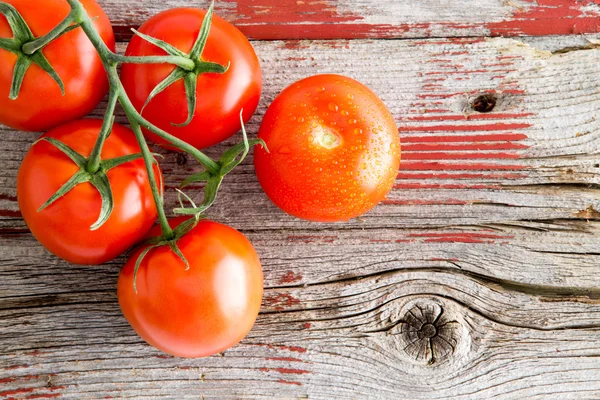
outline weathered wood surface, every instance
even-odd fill
[[[460,0],[426,1],[416,0],[268,0],[222,0],[216,2],[216,13],[237,26],[252,39],[339,39],[362,38],[409,38],[432,37],[488,36],[547,35],[594,33],[600,32],[600,2],[596,0],[488,0],[484,1]],[[203,0],[192,2],[184,0],[102,0],[102,4],[113,22],[119,38],[127,38],[131,35],[130,28],[139,26],[149,17],[167,8],[196,6],[207,8],[209,1]]]
[[[0,129],[0,218],[0,399],[192,398],[431,399],[533,398],[600,399],[600,120],[600,51],[589,44],[599,37],[564,36],[521,40],[472,38],[388,40],[254,42],[266,75],[263,100],[247,131],[254,135],[266,108],[279,91],[298,78],[321,72],[338,72],[360,79],[382,97],[397,119],[403,145],[403,161],[394,190],[386,201],[364,217],[344,224],[306,223],[282,214],[263,194],[255,178],[250,159],[227,178],[211,217],[241,230],[254,242],[264,266],[266,288],[262,310],[255,328],[241,344],[217,356],[198,361],[168,357],[141,342],[121,315],[115,295],[116,278],[124,259],[96,267],[76,267],[57,260],[36,243],[20,218],[15,197],[15,181],[19,162],[37,135]],[[199,169],[194,163],[169,152],[162,164],[171,191],[186,174]],[[175,2],[164,2],[154,7],[172,6]],[[224,146],[209,151],[217,155]]]

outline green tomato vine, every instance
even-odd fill
[[[225,176],[244,160],[251,146],[259,144],[266,148],[265,143],[260,139],[248,140],[240,111],[240,119],[244,142],[235,145],[229,149],[216,161],[184,141],[153,125],[136,110],[126,93],[116,69],[120,63],[136,63],[143,64],[166,63],[176,66],[172,73],[153,90],[145,103],[151,102],[152,98],[178,80],[183,79],[188,107],[188,120],[173,126],[182,126],[191,123],[196,104],[197,76],[204,73],[226,74],[229,67],[201,59],[210,30],[214,5],[213,1],[203,20],[198,37],[190,52],[186,53],[161,40],[133,31],[143,39],[166,51],[167,56],[124,56],[110,50],[99,35],[90,17],[79,0],[67,0],[71,10],[67,17],[47,34],[36,38],[19,12],[11,4],[0,2],[0,11],[6,18],[13,32],[13,39],[0,38],[0,47],[17,55],[17,61],[14,68],[10,94],[11,99],[17,98],[26,72],[32,64],[36,64],[52,77],[64,93],[64,83],[42,53],[43,48],[57,38],[71,30],[81,28],[94,46],[102,61],[110,86],[108,103],[100,133],[89,157],[84,157],[60,141],[49,138],[42,138],[66,154],[80,169],[52,196],[40,208],[38,212],[58,200],[78,184],[89,182],[97,189],[103,200],[98,220],[91,226],[92,230],[100,228],[110,216],[113,208],[112,190],[106,174],[110,169],[143,157],[163,236],[152,239],[151,247],[167,245],[187,264],[176,243],[178,239],[190,230],[203,217],[203,213],[214,203],[219,188]],[[180,191],[180,207],[173,210],[175,214],[194,216],[188,222],[173,230],[169,225],[164,208],[164,200],[157,181],[154,167],[157,163],[142,132],[142,128],[147,129],[168,142],[174,147],[192,156],[206,169],[202,172],[188,177],[182,183],[182,187],[194,182],[206,182],[202,204],[197,206],[187,195]],[[112,129],[114,122],[114,114],[117,103],[121,105],[139,144],[142,153],[112,159],[102,160],[100,155],[104,144]],[[185,207],[183,199],[187,200],[193,207]],[[137,267],[142,259],[142,255],[138,260]]]

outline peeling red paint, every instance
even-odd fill
[[[428,132],[439,131],[502,131],[523,129],[531,127],[533,125],[526,123],[502,123],[497,123],[476,125],[478,124],[468,125],[450,125],[410,126],[402,126],[397,129],[401,132],[407,132],[424,131]]]
[[[404,170],[523,170],[527,168],[526,166],[522,165],[488,164],[480,163],[467,164],[463,163],[452,163],[430,162],[405,162],[400,166]]]
[[[276,295],[264,298],[265,304],[272,307],[276,310],[283,310],[294,306],[300,303],[301,301],[288,294],[284,293],[281,293]]]
[[[62,395],[58,393],[55,393],[51,394],[37,394],[26,397],[26,399],[37,399],[50,398],[54,398],[61,397]]]
[[[293,362],[303,362],[303,360],[297,358],[291,357],[267,357],[266,360],[276,361]]]
[[[6,200],[13,201],[17,201],[17,197],[16,196],[12,196],[7,194],[0,194],[0,200]]]
[[[402,155],[403,160],[442,160],[465,159],[469,160],[476,159],[515,159],[520,158],[520,154],[497,152],[484,152],[476,153],[458,152],[460,153],[452,152],[415,152],[413,153],[406,153]]]
[[[306,329],[312,328],[310,327],[312,326],[311,323],[307,322],[303,324],[303,328]]]
[[[282,374],[308,374],[312,372],[308,370],[284,368],[276,368],[272,370]]]
[[[442,173],[438,174],[432,173],[399,173],[396,179],[455,179],[459,180],[464,179],[479,179],[502,180],[511,180],[520,179],[527,176],[523,174],[494,174],[472,173]]]
[[[475,120],[498,119],[515,119],[526,118],[535,115],[534,113],[491,113],[485,114],[469,114],[453,115],[431,116],[427,116],[423,115],[407,117],[402,120],[411,121],[454,121],[458,120],[461,121]]]
[[[2,378],[4,379],[0,379],[0,383],[9,383],[15,381],[15,378]]]
[[[437,143],[450,142],[481,142],[492,141],[496,142],[505,141],[520,141],[528,138],[526,135],[517,133],[508,133],[504,134],[493,134],[449,136],[451,135],[441,136],[406,136],[402,138],[402,143],[426,143],[433,142]]]
[[[20,210],[0,210],[0,217],[18,217],[18,218],[22,217]]]
[[[518,8],[508,20],[484,24],[492,36],[504,36],[527,35],[539,36],[547,35],[593,33],[600,33],[600,13],[592,11],[585,11],[584,7],[594,4],[599,5],[598,1],[558,0],[528,0],[529,6]]]
[[[297,235],[293,236],[288,236],[288,240],[299,241],[303,242],[304,243],[311,243],[315,242],[320,241],[327,243],[332,243],[336,239],[338,239],[338,236],[328,236],[308,235]]]
[[[485,244],[492,244],[496,243],[496,239],[514,239],[516,236],[496,235],[498,234],[475,232],[445,232],[441,233],[437,232],[432,232],[428,233],[410,234],[407,237],[422,238],[425,243],[462,243]],[[441,259],[442,261],[446,261],[446,259]]]
[[[16,365],[8,367],[5,367],[4,370],[11,370],[21,368],[26,368],[29,366],[24,364],[22,365]]]
[[[303,276],[299,273],[294,273],[294,271],[288,271],[287,273],[282,276],[279,280],[279,284],[293,283],[302,280]]]
[[[21,388],[19,389],[11,390],[0,392],[0,397],[7,397],[11,395],[21,394],[33,392],[36,389],[34,388]]]
[[[293,381],[289,381],[281,379],[280,379],[276,382],[284,384],[288,384],[300,386],[303,384],[301,382]]]
[[[423,152],[435,150],[467,151],[470,150],[510,150],[527,149],[529,146],[522,144],[510,142],[502,142],[500,143],[490,143],[492,144],[484,143],[454,144],[436,143],[414,144],[405,144],[402,146],[403,158],[406,152]]]

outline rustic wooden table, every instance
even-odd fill
[[[283,214],[262,194],[249,159],[227,179],[211,217],[242,230],[254,243],[263,262],[266,288],[262,310],[254,329],[240,345],[208,359],[191,360],[169,357],[144,344],[121,315],[114,289],[123,258],[99,267],[79,267],[59,261],[34,240],[20,216],[15,195],[15,180],[20,161],[37,134],[0,129],[0,399],[201,398],[420,399],[548,398],[565,399],[600,399],[600,49],[600,2],[596,0],[431,1],[407,0],[243,0],[217,2],[216,11],[251,37],[264,69],[264,94],[259,109],[247,129],[254,135],[267,107],[281,89],[301,77],[326,72],[346,74],[365,83],[381,96],[396,118],[403,144],[403,162],[390,197],[366,216],[343,224],[306,223]],[[99,0],[113,22],[120,42],[130,38],[130,30],[158,11],[175,6],[207,6],[207,1],[161,0]],[[197,165],[171,152],[162,164],[171,189]],[[216,156],[222,146],[209,151]]]

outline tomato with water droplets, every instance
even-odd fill
[[[293,84],[281,92],[266,112],[258,136],[265,141],[270,152],[258,147],[255,156],[255,167],[258,179],[268,197],[285,212],[303,219],[325,222],[345,221],[363,214],[372,208],[387,196],[393,186],[400,162],[400,141],[394,119],[385,105],[371,90],[358,81],[339,75],[326,74],[309,77]]]

